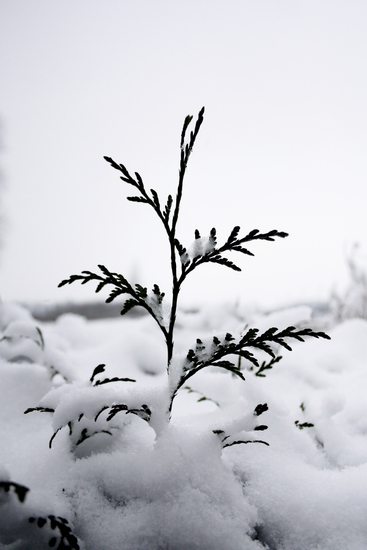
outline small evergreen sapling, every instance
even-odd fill
[[[143,403],[139,406],[127,402],[121,403],[106,404],[96,412],[95,422],[103,412],[108,410],[107,422],[120,412],[131,413],[139,416],[146,421],[159,433],[170,419],[174,400],[180,388],[187,388],[187,381],[205,367],[217,367],[228,371],[244,381],[244,376],[240,361],[245,359],[257,369],[256,374],[260,377],[279,360],[271,347],[276,344],[290,350],[289,339],[301,341],[307,336],[318,338],[329,338],[324,332],[315,332],[308,328],[298,330],[292,326],[282,330],[272,327],[261,334],[257,328],[249,328],[236,338],[228,332],[224,337],[215,336],[207,343],[198,338],[195,345],[187,353],[183,360],[175,356],[174,340],[176,319],[180,293],[183,284],[189,275],[200,266],[207,263],[217,264],[236,271],[241,271],[240,267],[226,256],[233,252],[253,256],[248,246],[255,241],[261,240],[271,242],[278,238],[285,238],[288,234],[274,229],[265,233],[255,229],[240,237],[240,226],[235,226],[225,241],[219,244],[215,227],[211,229],[208,236],[201,236],[197,228],[194,233],[194,241],[190,247],[185,247],[178,238],[176,230],[179,217],[185,177],[189,159],[203,121],[204,108],[200,111],[191,131],[192,116],[186,116],[181,133],[179,179],[175,196],[169,195],[162,205],[157,192],[153,189],[148,190],[138,172],[131,174],[123,164],[119,164],[109,157],[103,157],[119,174],[121,180],[131,186],[134,192],[127,200],[146,205],[153,209],[162,224],[169,243],[172,286],[170,304],[165,307],[166,294],[155,283],[151,292],[140,284],[133,285],[121,274],[111,271],[103,265],[99,265],[99,272],[84,271],[80,274],[72,275],[60,283],[59,287],[76,282],[83,284],[91,282],[96,284],[96,293],[108,287],[110,292],[106,300],[107,304],[120,297],[126,298],[121,311],[122,316],[136,306],[144,308],[157,324],[165,340],[167,352],[168,397],[158,413],[158,419],[153,420],[153,408],[148,404]],[[223,447],[249,442],[232,438],[220,430],[215,431],[221,439]],[[266,404],[260,404],[254,409],[252,430],[264,430],[266,426],[256,426],[257,417],[268,409]],[[270,362],[260,364],[253,352],[257,350],[264,352],[270,356]],[[237,365],[233,361],[234,356],[238,357]],[[93,383],[94,374],[89,382]]]

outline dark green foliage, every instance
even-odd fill
[[[151,411],[148,406],[144,404],[139,408],[130,408],[125,404],[118,404],[110,406],[105,406],[96,414],[95,422],[103,411],[110,409],[107,417],[107,421],[113,420],[114,416],[120,412],[124,412],[127,414],[133,414],[141,418],[149,423],[151,415]]]
[[[128,408],[126,411],[127,414],[130,413],[135,415],[141,418],[147,422],[149,423],[151,415],[151,411],[147,405],[143,404],[140,408],[132,408],[134,409]],[[112,419],[119,410],[120,405],[115,405],[111,407],[110,412],[107,418],[108,421]]]
[[[314,427],[314,424],[312,423],[306,422],[302,422],[302,423],[297,420],[295,422],[296,427],[302,430],[306,428],[310,428]],[[300,408],[303,411],[301,412],[305,412],[305,404],[303,403],[301,403]]]
[[[80,445],[82,443],[86,440],[95,435],[99,433],[105,433],[111,436],[112,436],[112,433],[110,431],[106,430],[98,430],[91,433],[88,433],[88,429],[87,428],[83,428],[85,429],[82,429],[80,436],[77,442],[76,441],[76,446]]]
[[[54,440],[57,434],[61,429],[62,428],[58,428],[51,437],[49,441],[49,447],[51,450],[53,441]],[[69,432],[71,436],[72,430],[70,427],[70,422],[69,425]]]
[[[300,423],[297,419],[294,424],[301,430],[305,428],[309,428],[314,427],[314,424],[306,422],[302,423]]]
[[[29,523],[34,524],[37,528],[42,529],[47,525],[50,529],[55,532],[55,535],[51,536],[48,542],[49,546],[57,549],[58,550],[79,550],[80,546],[79,546],[77,537],[73,534],[67,520],[62,517],[56,517],[53,515],[49,515],[46,517],[29,517],[28,519]],[[24,503],[26,496],[30,489],[15,482],[9,481],[0,481],[0,489],[7,493],[12,489],[16,495],[20,503]]]
[[[148,295],[148,289],[139,284],[132,285],[120,274],[110,272],[104,265],[98,265],[102,274],[98,274],[88,271],[84,271],[79,275],[73,275],[68,279],[62,281],[59,285],[59,287],[78,281],[80,281],[82,285],[92,281],[97,283],[95,292],[98,293],[105,287],[109,285],[113,287],[105,303],[110,303],[118,297],[126,294],[132,297],[126,299],[121,311],[122,316],[136,306],[142,306],[155,319],[167,339],[168,333],[163,321],[162,308],[162,303],[165,293],[161,292],[158,285],[154,285],[152,291],[152,296]]]
[[[282,358],[282,356],[276,356],[278,357],[273,357],[269,362],[263,361],[265,362],[262,362],[258,369],[255,373],[255,375],[260,377],[264,377],[266,376],[264,373],[265,370],[269,370],[273,368],[274,364],[278,363]]]
[[[136,380],[129,378],[118,378],[120,377],[107,378],[100,380],[95,380],[96,376],[103,373],[105,370],[105,364],[99,364],[93,371],[89,381],[93,387],[115,382],[136,382]],[[82,428],[79,438],[75,444],[77,446],[87,439],[99,433],[105,433],[109,435],[112,435],[110,431],[101,429],[91,431],[87,428]],[[130,410],[126,405],[116,405],[116,407],[125,407],[125,409],[121,408],[120,410],[125,410],[126,413],[132,413],[142,417],[146,420],[148,416],[147,409],[149,412],[149,419],[151,413],[147,407],[143,405],[141,410],[135,409]],[[54,413],[55,409],[40,406],[38,407],[28,408],[23,414],[27,414],[31,412],[45,412]],[[70,420],[67,425],[69,429],[69,436],[73,435],[74,426],[76,422],[79,423],[85,415],[81,413],[76,421],[74,420]],[[57,434],[62,428],[58,428],[53,434],[49,442],[50,449]],[[96,422],[100,414],[110,407],[106,406],[99,411],[94,420]],[[113,412],[106,420],[111,420],[119,410],[115,410],[112,406]]]
[[[254,414],[255,416],[259,416],[268,410],[268,406],[265,402],[265,404],[260,404],[256,406],[254,410]]]
[[[217,435],[220,438],[223,448],[229,447],[234,445],[252,443],[260,443],[264,444],[268,446],[269,445],[266,441],[255,439],[247,440],[241,439],[235,439],[231,440],[231,435],[227,434],[224,430],[217,429],[219,430],[213,430],[213,433]],[[268,410],[268,406],[265,402],[265,404],[258,404],[253,411],[253,415],[255,419],[262,414]],[[253,431],[264,431],[268,429],[268,426],[264,425],[254,425]]]
[[[183,372],[177,386],[176,392],[172,395],[172,402],[178,390],[192,377],[192,376],[205,367],[212,366],[226,369],[243,380],[245,379],[239,366],[228,360],[223,360],[225,356],[237,355],[250,361],[254,366],[258,368],[257,375],[263,376],[262,371],[273,366],[280,358],[276,357],[269,343],[275,343],[291,350],[290,346],[285,340],[285,338],[293,338],[302,342],[304,336],[319,338],[330,338],[322,332],[315,332],[310,329],[303,329],[297,330],[295,327],[291,326],[281,331],[274,327],[267,330],[259,336],[259,330],[255,328],[250,329],[236,341],[234,337],[228,332],[222,341],[214,335],[210,349],[206,349],[201,340],[197,340],[195,350],[190,349],[187,355],[186,360],[183,366]],[[258,360],[248,348],[253,349],[257,349],[263,351],[272,357],[272,361],[266,365],[266,364],[259,365]]]
[[[23,503],[29,490],[30,489],[26,487],[15,482],[9,481],[0,481],[0,490],[2,490],[7,493],[12,489],[16,495],[19,501],[19,502]]]
[[[30,517],[29,522],[36,525],[39,528],[43,528],[46,524],[52,531],[56,532],[51,537],[48,542],[49,547],[59,550],[79,550],[80,548],[77,537],[73,534],[71,529],[68,524],[68,521],[64,518],[59,516],[57,517],[53,515],[49,515],[46,517]]]
[[[94,378],[99,374],[104,372],[105,368],[105,364],[99,364],[94,370],[90,379],[91,384],[92,383],[94,382]]]
[[[55,412],[54,409],[45,407],[35,407],[31,408],[28,408],[25,412],[24,410],[24,414],[28,414],[28,413],[36,411],[41,412],[48,412],[53,413]]]
[[[151,411],[148,406],[144,404],[139,408],[130,408],[125,404],[117,404],[110,406],[106,405],[99,410],[94,419],[96,422],[99,417],[104,411],[109,410],[106,420],[109,421],[113,419],[118,412],[124,412],[127,414],[133,414],[141,418],[149,423],[151,415]]]
[[[242,269],[221,254],[236,251],[251,256],[255,255],[242,245],[243,243],[258,240],[274,241],[276,237],[284,238],[289,234],[275,230],[262,234],[257,230],[253,230],[244,237],[239,240],[237,237],[241,227],[235,226],[224,245],[217,249],[216,229],[212,228],[209,238],[209,242],[213,248],[204,254],[199,253],[191,260],[185,257],[186,251],[177,241],[176,245],[183,264],[182,275],[182,280],[199,265],[208,262],[216,263],[230,268],[236,271],[240,271]],[[197,229],[195,232],[195,239],[200,238],[200,234]]]
[[[256,443],[260,443],[268,446],[270,445],[265,441],[261,440],[236,440],[230,443],[224,443],[224,441],[230,436],[227,436],[222,439],[223,447],[224,448],[240,444]]]
[[[40,345],[41,349],[44,350],[45,344],[44,345],[44,340],[42,332],[40,328],[36,326],[37,327],[35,327],[40,339],[38,343],[38,341],[34,341],[39,345]]]
[[[173,291],[168,327],[163,321],[163,316],[160,310],[156,305],[161,306],[165,294],[159,290],[158,285],[154,285],[153,294],[157,296],[156,304],[152,304],[148,294],[147,289],[138,284],[133,286],[120,274],[111,272],[103,265],[98,266],[102,274],[84,271],[79,275],[72,275],[60,283],[59,287],[79,281],[82,285],[92,281],[97,283],[96,293],[109,284],[113,287],[105,302],[109,303],[119,296],[128,295],[121,312],[123,315],[138,305],[145,308],[158,324],[166,339],[168,359],[167,371],[173,354],[173,334],[176,316],[178,297],[182,284],[188,275],[198,266],[209,262],[219,264],[240,272],[239,267],[222,254],[234,251],[249,255],[253,255],[243,244],[258,240],[274,241],[276,237],[285,238],[287,233],[274,230],[264,233],[256,229],[249,232],[246,236],[238,238],[240,227],[236,226],[231,232],[225,243],[218,248],[217,244],[216,229],[212,228],[209,237],[209,245],[202,253],[198,251],[193,258],[189,257],[187,250],[176,237],[176,229],[183,189],[183,183],[190,155],[203,120],[204,112],[204,107],[199,113],[196,123],[186,142],[186,134],[193,116],[186,117],[181,134],[179,181],[175,201],[170,194],[162,211],[158,193],[153,189],[147,191],[139,172],[131,175],[125,166],[116,162],[111,157],[104,157],[107,162],[115,169],[121,173],[120,178],[136,189],[137,195],[128,197],[129,201],[145,203],[151,206],[163,224],[170,244]],[[200,239],[200,232],[195,230],[195,240]],[[178,265],[176,255],[181,259]]]
[[[125,378],[114,377],[110,379],[108,378],[107,378],[100,381],[99,380],[95,382],[94,386],[96,386],[108,383],[115,382],[136,382],[136,380],[128,378],[125,377]]]
[[[105,371],[105,364],[99,364],[94,370],[92,375],[90,379],[90,382],[95,386],[113,382],[136,382],[136,380],[129,378],[121,378],[115,377],[110,379],[108,378],[101,380],[94,381],[95,377],[99,374]]]
[[[225,242],[219,246],[215,227],[211,229],[208,237],[202,237],[198,228],[194,232],[194,241],[190,247],[184,246],[177,237],[176,230],[183,191],[183,185],[189,158],[203,121],[204,109],[202,107],[192,130],[188,132],[193,116],[186,116],[181,133],[179,177],[175,198],[170,194],[165,201],[161,201],[156,190],[146,188],[142,178],[138,172],[130,173],[124,165],[115,161],[110,157],[104,157],[111,167],[119,172],[121,180],[134,188],[134,194],[127,197],[129,201],[146,204],[152,208],[162,223],[169,242],[172,279],[172,294],[167,318],[163,313],[163,302],[165,295],[155,283],[150,294],[147,288],[139,284],[131,285],[123,275],[109,271],[104,265],[99,265],[99,272],[83,271],[78,275],[72,275],[61,282],[59,287],[79,281],[82,285],[91,282],[96,283],[96,293],[108,286],[110,293],[105,302],[109,303],[119,297],[126,298],[120,314],[125,314],[133,308],[139,306],[144,308],[156,322],[164,335],[167,349],[167,374],[170,375],[171,365],[174,352],[174,334],[179,295],[183,283],[191,272],[204,263],[219,264],[236,271],[241,271],[240,267],[226,256],[234,251],[247,256],[254,256],[247,246],[256,241],[272,242],[277,238],[285,238],[289,234],[275,229],[265,232],[255,229],[241,237],[238,224],[233,228]],[[245,381],[241,366],[241,359],[246,359],[256,370],[256,376],[263,377],[266,370],[270,370],[281,358],[276,356],[273,350],[275,344],[291,351],[289,339],[304,341],[304,337],[329,338],[324,332],[315,332],[308,328],[300,329],[290,326],[283,330],[273,327],[260,334],[258,329],[252,327],[236,338],[228,332],[223,339],[215,336],[207,346],[198,338],[195,347],[189,350],[184,361],[175,386],[171,390],[170,402],[167,417],[170,418],[173,401],[179,389],[185,385],[190,378],[202,369],[208,367],[217,367],[228,371]],[[104,410],[109,410],[107,420],[111,420],[117,413],[122,412],[135,414],[149,422],[151,412],[147,405],[142,405],[141,408],[131,409],[125,404],[115,404],[111,406],[106,405],[97,413],[96,420]],[[272,360],[260,364],[254,354],[257,350],[267,353]],[[91,384],[96,376],[104,365],[100,365],[92,376]],[[94,385],[119,380],[107,379]],[[233,356],[238,356],[237,366],[232,362]],[[245,443],[248,441],[237,441],[230,444]],[[264,412],[260,405],[257,414]],[[265,429],[265,426],[258,426],[257,430]],[[123,382],[131,379],[119,379]],[[225,434],[223,441],[229,437]]]
[[[187,393],[194,393],[198,395],[199,397],[196,402],[200,402],[209,401],[213,403],[218,407],[220,407],[220,404],[216,401],[206,396],[202,393],[196,390],[195,390],[188,386],[184,386],[183,389],[187,391],[189,392]]]

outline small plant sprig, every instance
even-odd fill
[[[294,423],[297,428],[301,430],[305,429],[306,428],[310,428],[314,427],[314,425],[313,423],[305,422],[301,422],[298,420],[297,419]],[[305,411],[305,407],[304,403],[301,403],[300,408],[304,414]]]
[[[80,548],[77,537],[73,533],[66,519],[62,517],[56,517],[53,515],[49,515],[46,517],[30,517],[28,521],[32,524],[34,524],[41,529],[46,525],[53,533],[49,539],[48,544],[49,548],[54,548],[58,550],[80,550]]]
[[[15,482],[9,481],[0,481],[0,491],[4,491],[6,493],[10,493],[8,492],[12,489],[16,495],[20,503],[24,503],[27,493],[29,492],[29,488],[26,487]]]
[[[65,424],[69,430],[69,436],[76,436],[73,446],[75,448],[86,440],[98,434],[102,433],[112,435],[110,431],[101,427],[91,430],[90,426],[82,428],[80,424],[85,415],[82,412],[77,419],[70,419]],[[92,387],[96,387],[116,382],[136,382],[136,380],[127,377],[119,378],[121,377],[105,378],[101,380],[95,378],[105,372],[105,364],[99,364],[94,370],[87,384]],[[94,419],[94,426],[97,421],[101,413],[110,408],[110,411],[106,421],[110,421],[118,412],[122,411],[144,417],[149,410],[144,404],[140,415],[140,410],[127,407],[129,406],[118,404],[120,405],[106,406],[99,410]],[[33,412],[55,413],[55,409],[50,407],[39,406],[29,408],[23,412],[26,414]],[[64,426],[57,429],[53,434],[49,442],[50,449],[56,436]]]
[[[239,236],[241,227],[235,226],[223,244],[218,245],[216,229],[212,228],[207,236],[202,237],[197,228],[194,233],[194,241],[190,247],[185,247],[177,237],[176,231],[183,192],[183,186],[189,160],[204,118],[204,108],[202,108],[190,132],[189,130],[193,117],[187,115],[183,125],[180,142],[180,157],[179,178],[175,198],[171,195],[162,203],[156,190],[146,188],[141,175],[137,172],[131,174],[125,166],[108,157],[103,157],[120,175],[120,179],[132,187],[135,194],[127,197],[129,201],[148,205],[153,209],[163,226],[169,242],[172,282],[171,298],[167,316],[163,307],[165,294],[156,283],[150,293],[146,287],[139,284],[132,285],[123,275],[109,270],[103,265],[98,266],[99,272],[83,271],[60,282],[59,287],[76,282],[83,284],[91,282],[96,283],[96,293],[107,287],[111,290],[106,300],[107,304],[120,297],[126,297],[121,313],[123,315],[133,308],[139,306],[145,309],[157,324],[164,336],[167,350],[167,371],[169,383],[170,397],[166,412],[166,420],[170,419],[173,401],[179,389],[185,386],[190,378],[202,369],[210,366],[224,369],[244,380],[240,362],[236,365],[228,359],[228,355],[246,359],[257,368],[257,376],[264,376],[263,371],[271,368],[279,360],[273,352],[271,344],[277,344],[291,351],[288,339],[303,341],[303,337],[330,338],[324,332],[315,332],[308,328],[299,330],[292,326],[282,330],[273,327],[260,334],[257,328],[251,328],[236,338],[228,333],[223,337],[214,336],[209,344],[205,345],[201,339],[197,339],[195,348],[190,349],[179,366],[174,359],[174,334],[179,297],[182,286],[189,274],[201,265],[208,263],[218,264],[236,271],[241,271],[240,267],[226,256],[234,251],[249,256],[255,255],[246,247],[257,240],[272,242],[277,238],[285,238],[289,234],[275,229],[264,233],[255,228],[244,236]],[[147,404],[132,410],[124,403],[115,403],[111,406],[107,405],[97,413],[96,420],[103,410],[109,409],[108,420],[120,411],[135,413],[148,422],[151,420],[151,411]],[[260,364],[252,352],[256,349],[266,353],[271,357],[271,362]],[[228,440],[225,434],[223,441]]]
[[[213,430],[213,433],[217,435],[220,438],[223,448],[229,447],[235,445],[241,444],[256,443],[261,443],[270,446],[267,442],[257,439],[247,439],[245,440],[241,438],[237,439],[236,433],[235,436],[228,434],[223,430],[219,429],[217,430]],[[265,402],[265,404],[258,404],[255,408],[252,415],[255,420],[258,417],[268,410],[268,406]],[[253,431],[263,431],[268,429],[268,426],[264,425],[260,425],[256,424],[258,425],[253,426]]]

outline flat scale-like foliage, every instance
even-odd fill
[[[281,330],[273,326],[261,334],[257,328],[250,328],[238,336],[228,333],[223,337],[214,336],[209,346],[198,338],[181,362],[176,360],[174,341],[177,310],[181,288],[189,275],[200,266],[207,263],[216,264],[240,272],[241,268],[227,256],[237,253],[250,257],[255,255],[250,249],[252,243],[260,240],[270,242],[287,237],[287,233],[274,229],[264,232],[254,229],[241,236],[240,226],[236,225],[225,240],[221,242],[214,227],[209,232],[208,236],[202,236],[198,230],[194,230],[194,242],[188,247],[181,242],[176,233],[187,165],[204,118],[204,108],[202,108],[192,128],[193,116],[186,116],[181,133],[179,177],[176,193],[161,200],[156,190],[147,188],[139,172],[130,172],[124,165],[107,156],[103,158],[119,173],[121,180],[133,189],[133,194],[126,198],[130,201],[146,205],[152,208],[163,226],[170,247],[170,264],[172,279],[172,290],[169,303],[164,293],[156,283],[151,291],[140,284],[132,284],[121,274],[112,271],[100,264],[96,272],[86,270],[62,280],[59,286],[80,282],[82,284],[95,283],[95,293],[108,289],[107,303],[124,297],[121,309],[122,316],[137,306],[144,308],[158,326],[165,340],[167,351],[167,370],[169,393],[168,402],[162,404],[166,412],[160,415],[166,422],[170,420],[173,402],[180,388],[187,387],[187,380],[206,367],[215,367],[227,371],[245,381],[243,366],[244,362],[251,365],[257,376],[262,377],[282,358],[273,352],[274,344],[291,351],[289,340],[303,341],[304,337],[329,338],[325,333],[306,328],[300,329],[290,326]],[[142,403],[138,407],[125,402],[119,403],[115,402],[107,404],[95,411],[95,422],[107,410],[107,423],[121,412],[134,414],[153,425],[153,411],[148,403]],[[89,382],[95,386],[117,381],[133,381],[130,379],[105,379],[97,382],[93,379],[104,370],[104,365],[98,365]],[[247,443],[247,440],[232,440],[230,435],[218,430],[218,434],[224,447],[240,443]],[[256,351],[269,355],[270,361],[260,363],[256,356]],[[255,407],[254,420],[267,409],[267,404]],[[37,407],[27,411],[52,412],[47,408]],[[253,429],[258,431],[267,428],[255,422]],[[72,418],[68,423],[70,431],[76,421]],[[82,440],[89,435],[85,430],[81,435]],[[232,361],[236,355],[238,359],[237,364]]]

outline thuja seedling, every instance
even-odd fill
[[[164,338],[167,351],[167,371],[169,392],[168,401],[161,406],[165,408],[164,415],[160,414],[160,418],[164,417],[166,422],[170,420],[173,402],[180,388],[187,387],[188,380],[198,372],[207,367],[217,367],[228,371],[244,381],[244,376],[240,360],[246,360],[256,368],[258,376],[264,376],[264,371],[271,368],[278,360],[272,348],[275,344],[290,350],[289,339],[303,341],[303,337],[330,338],[324,333],[305,328],[297,330],[293,325],[281,330],[272,327],[261,334],[257,328],[246,329],[237,338],[228,333],[221,337],[215,336],[204,342],[198,338],[195,345],[187,353],[183,360],[175,359],[174,341],[176,318],[180,292],[184,283],[191,273],[202,265],[209,263],[218,265],[240,272],[241,268],[226,256],[234,252],[250,256],[254,255],[247,246],[258,240],[271,242],[278,238],[287,238],[287,233],[274,229],[264,233],[255,229],[240,237],[240,226],[235,226],[226,239],[218,244],[216,228],[212,228],[207,236],[201,236],[198,230],[194,230],[194,240],[190,247],[185,247],[177,237],[177,224],[181,209],[181,204],[187,165],[204,118],[204,108],[202,108],[192,126],[193,116],[187,116],[184,121],[180,142],[180,160],[178,184],[175,195],[169,195],[163,203],[154,189],[147,189],[139,172],[130,173],[126,167],[109,157],[103,157],[119,174],[121,180],[132,188],[133,194],[127,197],[129,201],[139,203],[152,208],[162,225],[169,244],[172,285],[169,303],[166,307],[166,293],[155,283],[151,292],[140,284],[132,284],[121,274],[111,271],[103,265],[98,265],[99,271],[84,271],[61,281],[59,287],[76,282],[83,284],[91,282],[96,284],[96,293],[108,287],[110,292],[105,302],[109,303],[118,298],[126,297],[121,312],[122,316],[135,307],[143,307],[158,326]],[[107,420],[112,419],[118,412],[132,413],[138,415],[152,425],[152,413],[148,403],[137,408],[124,403],[115,403],[111,405],[106,405],[96,413],[96,420],[103,411],[109,410]],[[270,363],[259,363],[254,353],[257,349],[271,356]],[[266,404],[257,406],[254,413],[254,419],[268,408]],[[229,446],[228,435],[219,430],[224,446]],[[237,364],[232,362],[233,356],[238,356]],[[257,429],[266,429],[263,425]]]

